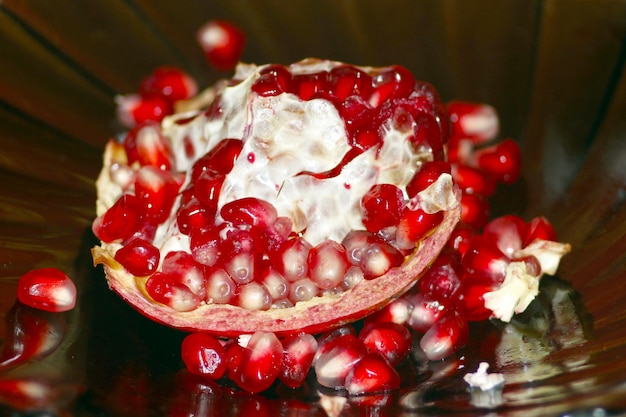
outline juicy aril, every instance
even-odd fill
[[[178,112],[159,123],[147,121],[134,127],[120,142],[109,141],[98,183],[98,216],[92,227],[102,244],[93,249],[94,262],[103,264],[110,287],[140,312],[155,320],[174,327],[226,336],[267,332],[283,335],[324,331],[361,318],[377,310],[409,289],[440,252],[460,216],[459,194],[444,158],[449,121],[433,88],[418,81],[403,67],[363,68],[330,61],[308,60],[291,65],[239,66],[233,79],[221,82],[192,100],[175,103]],[[444,167],[424,175],[420,170],[437,160]]]

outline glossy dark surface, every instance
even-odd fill
[[[67,271],[79,284],[80,298],[77,309],[65,314],[61,345],[43,359],[10,368],[0,378],[33,377],[50,385],[51,396],[39,406],[71,415],[117,416],[198,415],[201,408],[218,410],[215,415],[247,415],[249,408],[262,415],[323,416],[316,391],[280,392],[257,398],[232,392],[226,387],[201,385],[179,373],[178,347],[182,334],[150,323],[131,310],[106,289],[101,270],[92,268],[89,250],[94,242],[88,226],[94,216],[95,186],[103,144],[121,130],[114,119],[114,94],[134,91],[140,79],[159,64],[181,65],[205,86],[224,75],[210,69],[195,42],[195,30],[212,18],[232,19],[249,34],[244,61],[287,63],[311,56],[370,65],[401,64],[435,85],[444,100],[455,98],[491,103],[500,111],[502,136],[518,138],[523,151],[524,173],[520,183],[499,192],[496,204],[500,212],[514,212],[528,217],[543,213],[553,222],[561,239],[572,243],[574,251],[564,259],[557,278],[545,281],[542,299],[513,326],[482,324],[471,331],[477,336],[459,356],[441,363],[421,364],[403,374],[404,388],[378,406],[351,399],[342,415],[439,415],[452,410],[458,415],[530,416],[535,415],[611,415],[626,410],[626,194],[626,2],[617,0],[489,1],[400,1],[385,3],[379,1],[231,2],[188,1],[184,3],[148,0],[91,2],[88,7],[77,1],[51,2],[6,0],[0,4],[0,311],[9,321],[20,307],[13,308],[16,278],[29,270],[50,265]],[[461,378],[484,358],[507,377],[507,386],[496,408],[476,408]],[[8,320],[0,335],[12,330]]]

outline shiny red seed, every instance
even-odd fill
[[[176,214],[177,225],[181,233],[187,235],[194,229],[211,227],[214,223],[216,215],[203,205],[195,198],[192,198],[181,206]]]
[[[188,371],[193,374],[216,380],[222,377],[226,370],[226,351],[220,342],[213,336],[203,333],[192,333],[184,338],[181,347],[181,357]]]
[[[252,226],[267,226],[273,224],[277,217],[277,212],[274,206],[267,201],[252,197],[246,197],[225,203],[220,212],[222,219],[237,226],[245,225]]]
[[[363,97],[368,97],[371,95],[372,85],[372,79],[367,73],[351,65],[341,65],[331,69],[330,73],[332,94],[340,100],[344,100],[348,97],[353,95]]]
[[[467,320],[458,312],[454,310],[450,310],[431,327],[424,335],[420,341],[420,346],[429,360],[438,360],[443,359],[455,353],[467,343],[469,332]]]
[[[391,366],[396,366],[409,356],[412,340],[411,334],[406,326],[391,322],[374,322],[365,326],[359,335],[359,339],[361,339],[370,352],[377,353],[387,360]]]
[[[484,295],[496,289],[496,285],[492,284],[476,283],[468,282],[463,284],[460,297],[460,304],[463,309],[463,316],[469,321],[481,321],[489,319],[493,315],[493,311],[485,307],[485,302]]]
[[[404,255],[397,249],[390,244],[380,239],[366,247],[362,255],[359,265],[363,273],[365,279],[374,279],[386,273],[392,268],[400,266],[404,261]]]
[[[161,272],[157,272],[148,278],[145,285],[146,291],[155,301],[168,306],[179,312],[186,312],[195,310],[200,304],[202,300],[198,297],[186,286],[167,274]]]
[[[114,256],[115,260],[121,264],[128,272],[135,276],[141,277],[150,275],[156,271],[159,263],[160,255],[160,250],[150,243],[140,238],[134,238],[117,250]]]
[[[142,215],[148,219],[156,223],[162,223],[169,216],[178,192],[179,184],[170,172],[163,170],[151,165],[147,165],[140,168],[137,172],[134,185],[135,189],[135,193],[142,207]]]
[[[422,239],[429,235],[443,220],[443,212],[427,213],[420,209],[412,210],[406,208],[398,224],[396,231],[396,241],[398,249],[412,249]]]
[[[469,279],[474,280],[471,282],[478,282],[490,284],[499,284],[504,281],[506,268],[511,260],[497,247],[496,243],[483,236],[476,236],[472,241],[467,251],[462,259],[464,280]]]
[[[108,210],[93,223],[93,233],[101,240],[108,243],[118,240],[124,240],[130,237],[138,230],[141,223],[140,216],[141,204],[139,200],[136,196],[129,194],[123,194]]]
[[[349,394],[353,395],[368,394],[387,391],[400,387],[400,377],[397,371],[382,356],[375,353],[368,353],[355,364],[346,377],[345,382],[345,387]]]
[[[334,288],[340,285],[346,272],[350,265],[348,261],[345,248],[340,244],[331,240],[327,240],[312,248],[309,252],[307,261],[310,279],[321,289],[329,289]]]
[[[129,131],[124,140],[124,145],[127,155],[129,165],[138,162],[141,166],[152,165],[164,170],[170,170],[172,166],[173,154],[171,147],[161,132],[160,124],[155,122],[144,122]]]
[[[410,327],[419,332],[425,332],[445,314],[447,310],[451,308],[451,303],[443,299],[437,299],[432,294],[419,292],[408,297],[407,298],[413,306],[411,313],[407,322]]]
[[[369,102],[374,108],[389,100],[408,97],[413,90],[415,83],[413,76],[409,70],[400,66],[394,66],[380,72],[372,77],[372,81],[373,91],[369,98]]]
[[[151,97],[143,97],[137,94],[121,95],[116,97],[116,112],[117,120],[124,126],[128,128],[132,128],[140,124],[147,122],[161,122],[166,116],[172,112],[171,107],[165,99],[157,96]]]
[[[364,194],[361,200],[361,214],[363,223],[368,231],[373,232],[377,232],[387,227],[398,224],[405,208],[404,197],[402,191],[396,186],[392,184],[375,184]]]
[[[221,188],[225,179],[225,174],[220,173],[212,169],[206,169],[201,172],[196,180],[195,180],[193,188],[193,193],[195,197],[205,208],[208,213],[216,214]]]
[[[487,197],[492,196],[496,189],[496,181],[492,176],[482,170],[461,164],[454,164],[452,168],[452,176],[462,192],[469,194],[480,194]]]
[[[230,303],[235,297],[237,290],[237,286],[228,273],[222,267],[215,267],[213,268],[209,268],[205,273],[207,292],[207,302],[212,303],[223,304]]]
[[[231,22],[223,20],[212,20],[199,29],[197,33],[197,39],[210,65],[222,71],[228,71],[234,68],[237,63],[240,59],[245,47],[246,39],[244,32],[237,26]]]
[[[362,341],[352,334],[346,334],[330,339],[324,346],[322,353],[316,356],[314,363],[314,367],[318,383],[323,386],[331,388],[340,388],[345,386],[346,377],[354,366],[358,362],[368,353],[366,348]]]
[[[302,385],[308,374],[318,347],[318,343],[313,335],[309,334],[302,334],[289,337],[282,341],[284,352],[282,365],[280,373],[278,377],[284,384],[294,389]]]
[[[206,266],[214,266],[219,257],[218,245],[219,243],[219,231],[216,227],[208,226],[203,228],[196,228],[191,230],[189,235],[190,239],[190,247],[191,253],[195,261]]]
[[[291,91],[291,73],[283,65],[273,64],[264,68],[259,72],[260,76],[255,80],[251,88],[255,92],[261,96],[265,97],[272,96]]]
[[[308,256],[312,246],[305,240],[298,236],[288,240],[282,244],[276,253],[270,253],[270,260],[279,273],[285,277],[288,281],[293,282],[306,278],[308,275]]]
[[[18,281],[17,290],[17,297],[20,302],[31,307],[42,310],[52,312],[63,312],[73,309],[76,303],[76,287],[73,281],[63,272],[55,268],[43,268],[30,271],[20,277]]]
[[[451,167],[449,163],[445,161],[428,161],[423,163],[418,172],[417,170],[408,184],[407,183],[406,190],[410,199],[437,181],[442,174],[451,174]]]
[[[506,215],[490,220],[485,226],[482,234],[488,239],[495,242],[500,251],[511,258],[515,252],[522,248],[524,243],[524,238],[526,237],[528,228],[526,223],[521,217],[514,215]]]
[[[481,194],[471,194],[463,193],[461,197],[461,221],[477,229],[481,228],[486,224],[490,217],[491,208],[489,200]]]
[[[297,95],[302,100],[309,100],[315,98],[323,93],[328,93],[330,89],[330,84],[328,78],[328,72],[324,71],[307,74],[301,74],[293,75],[291,80],[293,93]]]
[[[557,241],[557,236],[555,231],[553,227],[547,218],[541,216],[533,218],[528,224],[526,234],[524,237],[523,247],[527,246],[535,240],[540,239],[550,241]]]
[[[204,170],[212,170],[222,174],[228,174],[232,169],[237,158],[238,158],[244,143],[239,139],[226,138],[222,140],[218,143],[209,151],[195,162],[192,168],[192,173],[191,178],[194,183],[196,181]]]
[[[283,356],[283,347],[279,339],[273,333],[260,331],[255,333],[251,336],[241,354],[237,368],[237,372],[233,376],[235,381],[239,387],[248,392],[252,393],[256,393],[264,391],[270,387],[278,377],[282,368]]]
[[[199,299],[204,300],[207,296],[207,286],[204,274],[204,269],[201,264],[197,263],[189,253],[185,251],[172,251],[167,254],[163,260],[161,267],[162,272],[169,275],[173,279],[187,286]]]
[[[458,101],[453,101],[445,105],[449,116],[451,129],[451,135],[456,139],[470,139],[475,143],[479,144],[487,142],[493,139],[497,136],[499,129],[499,122],[497,114],[493,107],[482,103],[478,103]]]
[[[150,74],[142,80],[139,89],[139,94],[145,97],[160,97],[173,104],[174,102],[190,98],[196,95],[198,90],[198,86],[193,78],[182,70],[175,67],[162,66],[157,68]]]
[[[506,139],[501,142],[491,147],[477,151],[475,155],[478,167],[493,176],[496,180],[506,184],[513,184],[519,177],[521,173],[521,152],[518,144],[513,139]]]

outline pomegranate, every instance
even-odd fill
[[[328,330],[367,316],[409,290],[442,249],[460,216],[460,191],[454,184],[448,166],[420,175],[421,169],[444,157],[448,120],[433,88],[424,82],[416,82],[406,69],[396,66],[380,68],[358,67],[337,62],[311,59],[288,65],[239,65],[232,80],[218,83],[207,93],[182,105],[188,110],[167,117],[160,123],[150,120],[133,127],[121,142],[109,141],[104,156],[104,165],[98,180],[98,215],[93,224],[93,232],[103,242],[92,250],[95,264],[103,264],[110,287],[141,313],[168,326],[229,337],[264,331],[280,337]],[[143,91],[161,90],[157,74],[143,84]],[[368,238],[346,238],[357,233],[367,234]]]

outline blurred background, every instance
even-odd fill
[[[471,0],[400,0],[385,2],[371,0],[233,1],[100,0],[84,1],[4,0],[0,2],[0,277],[1,311],[7,311],[13,302],[15,278],[31,269],[51,265],[68,271],[76,268],[77,261],[88,256],[89,225],[95,214],[95,178],[99,170],[104,142],[122,130],[115,119],[114,94],[135,92],[141,79],[159,65],[175,65],[187,70],[204,87],[229,74],[211,69],[196,42],[196,30],[210,19],[228,19],[246,31],[248,38],[243,61],[289,63],[307,57],[335,59],[361,65],[403,64],[419,78],[429,81],[438,89],[443,100],[459,99],[489,103],[499,111],[502,136],[519,140],[523,154],[523,177],[519,184],[499,193],[498,210],[529,216],[545,214],[553,223],[562,240],[572,243],[575,251],[564,259],[559,276],[581,295],[586,310],[594,317],[594,335],[574,351],[592,358],[570,378],[574,381],[588,381],[589,404],[615,403],[626,390],[626,306],[626,134],[626,0]],[[553,361],[565,360],[572,351],[565,349]]]

